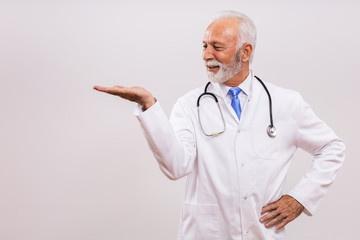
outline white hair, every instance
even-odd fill
[[[244,43],[248,43],[252,45],[253,49],[252,54],[250,58],[250,63],[252,62],[256,45],[257,34],[256,27],[254,23],[249,17],[242,13],[234,11],[228,10],[226,11],[222,11],[217,13],[214,18],[213,21],[221,19],[232,18],[238,19],[240,20],[239,25],[238,37],[237,50],[240,50],[242,46]]]

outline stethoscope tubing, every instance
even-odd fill
[[[256,76],[254,76],[261,84],[265,90],[268,96],[269,102],[269,108],[270,122],[270,126],[273,127],[274,127],[273,123],[272,108],[272,99],[270,94],[266,86],[262,80]]]
[[[217,136],[225,131],[226,127],[224,117],[221,110],[217,97],[213,93],[207,92],[207,89],[211,82],[208,82],[205,87],[204,92],[198,97],[197,102],[198,114],[201,128],[202,128],[203,133],[207,136]],[[208,95],[212,97],[216,102],[218,106],[224,125],[224,130],[222,131],[211,134],[207,134],[203,129],[200,118],[200,114],[199,110],[200,102],[201,98],[206,95]],[[269,108],[270,124],[267,129],[267,134],[268,132],[269,137],[273,138],[277,135],[277,131],[273,123],[272,104],[272,99],[270,93],[267,88],[263,81],[258,77],[254,76],[260,83],[262,85],[268,96],[269,102]]]

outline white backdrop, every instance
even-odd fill
[[[353,239],[358,233],[360,163],[357,155],[360,115],[359,117],[360,7],[359,1],[343,0],[285,1],[204,1],[130,1],[114,0],[90,1],[0,0],[0,240],[101,240],[126,239],[133,240],[154,239],[167,240],[176,238],[185,180],[172,182],[162,175],[142,135],[139,125],[132,113],[135,104],[92,90],[93,85],[140,85],[152,91],[168,114],[177,98],[189,90],[206,82],[206,74],[201,57],[203,33],[212,16],[219,10],[230,9],[243,12],[253,19],[258,29],[258,43],[253,64],[254,72],[265,80],[300,92],[318,115],[332,127],[347,145],[347,159],[336,180],[314,217],[302,216],[287,227],[288,239],[298,240],[311,239]],[[288,190],[293,186],[311,164],[311,157],[300,150],[294,158],[294,162],[288,176]]]

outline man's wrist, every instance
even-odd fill
[[[143,102],[142,107],[142,111],[145,111],[155,104],[157,100],[155,100],[157,99],[153,97],[148,100]]]

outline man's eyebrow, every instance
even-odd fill
[[[216,41],[207,42],[203,41],[203,44],[217,45],[224,45],[224,43]]]

